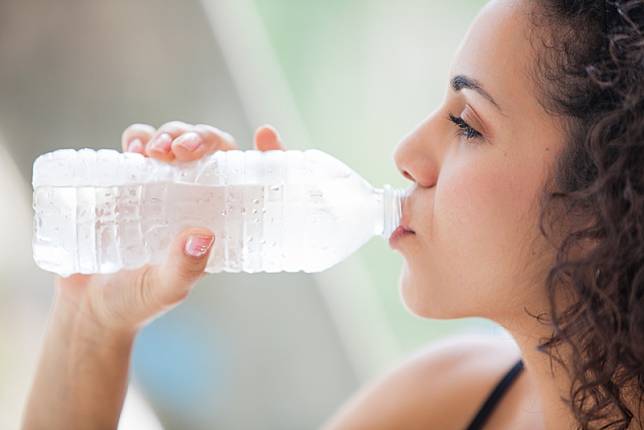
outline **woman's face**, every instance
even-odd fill
[[[536,57],[529,40],[530,28],[527,1],[498,0],[490,2],[481,12],[469,30],[451,66],[448,89],[443,104],[416,127],[397,147],[393,158],[403,175],[415,183],[403,210],[404,217],[415,234],[403,237],[393,245],[406,259],[400,279],[402,297],[407,307],[417,315],[436,318],[452,318],[470,316],[497,318],[524,311],[524,306],[545,305],[545,291],[540,287],[551,259],[538,228],[538,200],[557,156],[565,141],[563,132],[537,101],[538,89],[529,74]],[[449,119],[450,114],[461,118],[459,126]]]

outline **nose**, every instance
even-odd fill
[[[432,144],[434,139],[437,139],[440,134],[436,128],[432,126],[432,119],[430,117],[402,139],[395,149],[394,154],[394,160],[397,167],[403,176],[419,186],[426,187],[430,187],[435,184],[437,177],[437,151],[438,145]]]

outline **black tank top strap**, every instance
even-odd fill
[[[523,361],[520,359],[504,376],[498,383],[494,389],[489,395],[467,428],[467,430],[478,430],[482,429],[485,423],[502,397],[523,369]]]

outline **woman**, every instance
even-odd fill
[[[516,342],[457,339],[430,347],[358,393],[326,425],[327,429],[388,428],[642,429],[644,373],[644,1],[491,0],[472,25],[453,62],[444,102],[398,145],[394,159],[401,173],[413,183],[402,221],[413,232],[392,243],[405,259],[400,281],[404,304],[414,314],[433,318],[486,317],[504,326]],[[56,278],[56,297],[40,363],[25,414],[25,428],[115,428],[126,388],[131,347],[136,333],[145,322],[182,301],[200,276],[216,239],[204,229],[189,229],[175,240],[166,265],[105,275]],[[231,136],[212,127],[173,122],[156,130],[146,125],[133,125],[123,133],[123,149],[167,161],[196,159],[213,151],[237,148]],[[254,137],[259,150],[283,148],[273,128],[261,127]]]

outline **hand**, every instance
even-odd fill
[[[188,295],[196,281],[202,277],[212,246],[216,246],[216,240],[211,231],[203,228],[189,228],[180,233],[171,244],[166,262],[159,266],[147,265],[134,270],[125,270],[112,274],[101,274],[89,275],[75,274],[65,278],[58,276],[55,281],[58,299],[66,313],[71,312],[85,324],[95,325],[101,332],[116,333],[134,333],[146,322],[178,304]],[[122,137],[122,151],[136,152],[167,162],[195,160],[219,150],[238,149],[232,136],[214,127],[206,125],[193,125],[177,121],[164,124],[158,130],[147,124],[133,124],[124,131]],[[263,151],[284,149],[277,132],[270,126],[262,126],[255,131],[254,142],[256,149]]]

